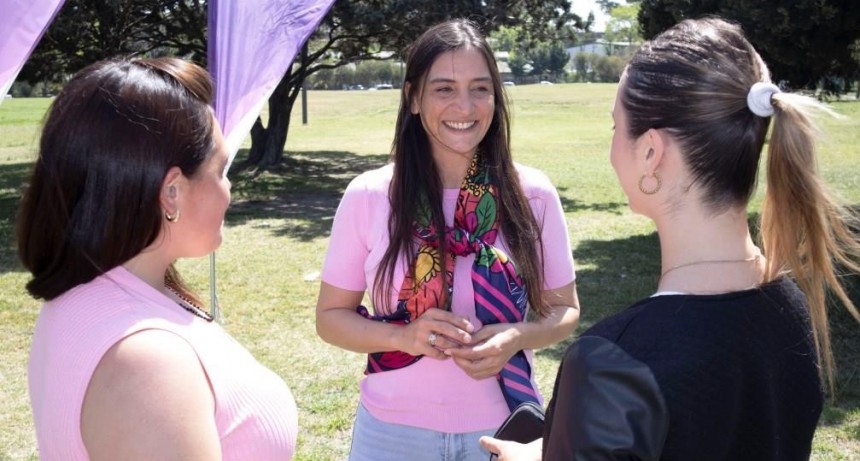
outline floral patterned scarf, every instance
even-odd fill
[[[361,314],[374,320],[397,324],[408,324],[429,309],[438,308],[449,310],[454,280],[455,257],[475,254],[471,275],[474,291],[476,315],[483,324],[523,322],[527,307],[527,295],[524,284],[514,264],[502,250],[493,246],[498,236],[500,219],[495,186],[481,155],[477,154],[471,163],[457,200],[453,227],[445,227],[444,235],[447,250],[450,254],[443,269],[439,249],[439,235],[428,207],[423,207],[416,220],[414,236],[419,244],[412,273],[406,275],[399,293],[397,307],[394,313],[384,316],[371,316],[362,305],[357,309]],[[525,401],[537,402],[537,394],[531,382],[531,369],[523,351],[518,351],[496,377],[510,409]],[[422,356],[413,356],[401,351],[369,353],[366,374],[402,368],[419,360]]]

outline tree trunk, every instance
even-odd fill
[[[281,80],[268,101],[269,117],[266,127],[264,127],[260,118],[257,119],[251,130],[252,143],[247,162],[249,165],[253,165],[263,168],[268,168],[280,164],[283,159],[285,145],[288,135],[292,109],[302,83],[294,81],[291,68]]]
[[[293,74],[293,65],[291,65],[271,96],[268,101],[269,113],[269,120],[267,126],[263,127],[261,119],[258,117],[251,130],[252,144],[247,163],[263,168],[268,168],[278,165],[283,161],[285,144],[288,136],[292,109],[307,76],[306,70],[310,62],[308,55],[307,43],[305,43],[299,58],[300,64],[299,71]]]

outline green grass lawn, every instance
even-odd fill
[[[345,458],[365,357],[327,345],[316,336],[313,314],[329,229],[340,195],[352,177],[386,162],[399,100],[397,91],[333,92],[311,91],[309,95],[309,125],[302,125],[298,104],[287,144],[288,160],[278,170],[259,172],[234,166],[231,172],[234,203],[227,215],[224,244],[217,253],[218,291],[226,329],[288,382],[297,399],[300,413],[298,460],[336,460]],[[609,114],[616,86],[603,84],[523,85],[507,89],[512,103],[515,160],[544,170],[558,187],[566,213],[576,262],[583,317],[578,332],[654,290],[659,270],[657,239],[650,221],[630,213],[608,160],[611,121]],[[28,278],[15,259],[13,223],[22,184],[34,157],[38,126],[49,101],[38,99],[6,99],[0,107],[0,294],[0,459],[38,459],[26,388],[26,371],[30,337],[40,304],[26,295],[23,286]],[[826,408],[815,441],[813,460],[860,460],[860,328],[843,314],[834,318],[841,371],[841,399]],[[824,176],[849,205],[860,206],[860,102],[835,102],[832,107],[848,117],[823,121],[829,138],[821,153],[820,166]],[[559,357],[569,341],[537,352],[538,381],[545,395],[550,393]],[[208,290],[208,258],[181,262],[185,275],[203,294]]]

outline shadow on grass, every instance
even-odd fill
[[[837,407],[823,418],[823,423],[838,425],[842,423],[847,416],[847,410],[860,409],[860,324],[840,305],[832,305],[829,309],[829,321],[831,329],[831,337],[832,347],[837,369]],[[860,275],[855,274],[843,277],[843,282],[847,289],[847,293],[855,305],[860,309]],[[860,440],[860,423],[853,428],[852,437],[856,440]]]
[[[4,273],[23,270],[17,258],[15,230],[15,220],[20,203],[24,182],[31,171],[32,163],[27,162],[23,163],[0,164],[0,273]]]
[[[660,269],[659,243],[656,232],[611,240],[583,240],[574,250],[574,258],[577,266],[576,281],[578,295],[582,309],[578,332],[584,331],[598,321],[621,311],[634,302],[653,293]],[[573,338],[566,341],[538,350],[536,354],[560,361],[567,346]]]
[[[344,190],[352,179],[360,173],[382,166],[388,161],[388,155],[362,155],[341,151],[289,152],[283,162],[276,167],[260,170],[253,167],[241,166],[231,171],[230,178],[233,183],[233,203],[227,213],[226,224],[230,226],[241,225],[260,219],[260,225],[269,227],[274,236],[287,236],[306,242],[329,234],[332,220]],[[265,221],[271,219],[283,220],[286,222],[274,224]],[[246,156],[248,152],[242,151],[238,157]]]
[[[281,165],[264,170],[258,170],[238,164],[230,171],[230,178],[233,183],[233,204],[227,214],[226,225],[237,225],[256,220],[285,219],[287,224],[260,224],[272,226],[272,233],[277,236],[289,236],[305,241],[329,234],[333,216],[343,192],[350,180],[362,172],[385,165],[388,155],[359,155],[347,152],[321,151],[289,153]],[[32,162],[0,164],[0,273],[23,270],[17,260],[14,225],[24,183],[31,170]],[[237,162],[248,155],[244,149],[237,157]]]
[[[287,223],[275,225],[267,223],[261,225],[270,227],[273,235],[291,237],[306,241],[327,235],[340,198],[349,181],[362,172],[380,167],[388,161],[388,155],[362,155],[341,151],[309,151],[289,153],[280,165],[262,170],[247,166],[238,166],[230,171],[230,177],[233,182],[233,203],[227,214],[227,225],[241,225],[256,219],[284,219]],[[561,198],[563,209],[568,213],[583,211],[604,211],[619,214],[626,209],[627,204],[622,202],[596,203],[592,204],[567,198],[562,194]],[[243,150],[237,157],[238,162],[247,156],[247,151]],[[559,188],[561,193],[567,188]]]
[[[619,215],[625,210],[627,209],[627,202],[590,203],[568,198],[564,193],[570,188],[564,187],[557,187],[560,197],[563,210],[567,213],[571,213],[583,211],[587,211],[608,212]]]

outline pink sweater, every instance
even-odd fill
[[[88,456],[80,434],[81,409],[87,387],[95,368],[106,351],[124,337],[144,329],[159,329],[171,332],[183,338],[194,348],[214,390],[216,407],[214,416],[220,437],[223,460],[289,460],[294,452],[298,427],[296,403],[282,378],[263,366],[216,323],[208,323],[194,316],[120,266],[86,284],[80,285],[44,305],[35,328],[29,365],[29,389],[41,460],[87,460]]]
[[[452,361],[423,358],[417,362],[402,369],[366,375],[361,382],[361,402],[373,416],[383,421],[451,433],[461,433],[496,428],[510,413],[495,378],[474,381]],[[338,208],[332,229],[329,246],[321,277],[324,282],[346,290],[359,291],[372,290],[378,265],[389,243],[387,223],[390,212],[388,189],[393,170],[392,164],[363,174],[350,183]],[[537,170],[517,164],[521,183],[542,232],[544,247],[543,260],[546,289],[560,288],[574,280],[574,269],[566,222],[557,191],[545,175]],[[467,317],[477,326],[481,325],[475,314],[474,293],[469,275],[475,255],[456,258],[452,305],[453,312]],[[459,189],[444,190],[443,208],[447,224],[452,224]],[[396,297],[404,276],[402,264],[398,264],[393,283],[392,305],[396,305]],[[508,252],[502,234],[496,245]],[[526,352],[531,362],[531,351]]]

